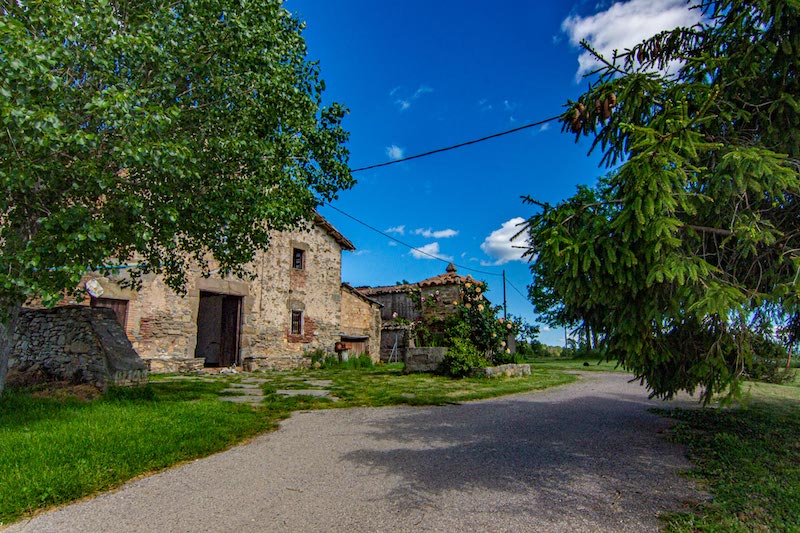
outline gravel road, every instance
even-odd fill
[[[248,531],[446,531],[657,531],[659,513],[705,497],[678,473],[689,468],[683,448],[667,441],[663,434],[671,422],[646,411],[664,403],[647,400],[646,391],[623,374],[586,372],[578,383],[544,391],[452,406],[421,408],[404,407],[333,410],[298,413],[283,423],[280,430],[257,438],[245,445],[127,484],[118,490],[12,525],[7,531],[109,532]]]

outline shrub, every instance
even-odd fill
[[[467,339],[453,338],[452,345],[448,350],[438,368],[437,372],[441,374],[453,377],[462,377],[466,376],[475,368],[483,368],[488,366],[488,361],[482,356],[471,342]]]

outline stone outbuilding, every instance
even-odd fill
[[[208,279],[200,275],[199,269],[188,277],[185,296],[176,295],[166,284],[161,276],[144,274],[139,292],[124,287],[128,271],[123,267],[106,277],[90,272],[82,282],[88,294],[85,299],[63,303],[112,309],[134,349],[146,363],[151,372],[174,372],[210,367],[242,366],[245,370],[294,368],[308,364],[306,353],[319,350],[333,355],[337,343],[349,343],[365,353],[372,353],[371,344],[376,343],[380,326],[379,304],[343,286],[341,280],[342,252],[355,250],[354,245],[321,216],[316,215],[314,222],[302,229],[274,233],[268,251],[259,252],[248,267],[255,279],[226,278],[213,271]],[[360,303],[350,302],[355,297]]]
[[[370,298],[359,292],[347,283],[342,283],[341,302],[341,320],[342,328],[340,348],[341,353],[355,357],[362,355],[368,355],[375,362],[379,361],[380,352],[381,322],[381,312],[382,304],[375,300]]]
[[[358,292],[382,304],[381,313],[381,361],[403,361],[406,348],[413,347],[413,340],[403,322],[419,320],[420,312],[410,295],[416,293],[427,298],[434,298],[439,302],[434,306],[426,306],[424,313],[443,319],[455,311],[454,301],[460,302],[463,297],[463,287],[465,283],[483,284],[470,276],[460,276],[454,264],[449,263],[444,273],[415,283],[375,287],[358,287]]]

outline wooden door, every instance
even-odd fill
[[[220,366],[230,366],[239,364],[238,358],[239,346],[241,297],[235,296],[225,296],[222,301],[222,308],[221,319],[222,323],[220,343],[220,358],[219,362]]]

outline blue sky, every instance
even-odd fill
[[[455,144],[559,115],[566,100],[579,96],[589,82],[580,76],[593,66],[577,45],[582,37],[604,51],[631,46],[657,31],[695,22],[699,13],[689,10],[683,0],[656,0],[551,2],[450,0],[386,2],[371,0],[286,0],[284,6],[304,21],[309,58],[318,61],[326,84],[325,101],[339,101],[351,110],[343,124],[350,133],[350,166],[354,169]],[[578,184],[593,184],[606,170],[598,166],[600,154],[587,155],[589,143],[560,132],[560,123],[553,123],[444,153],[354,174],[358,182],[352,190],[342,192],[334,207],[418,249],[459,265],[458,272],[489,282],[489,298],[498,305],[502,302],[502,271],[506,270],[508,311],[537,324],[531,304],[523,297],[531,280],[526,262],[510,240],[517,223],[533,214],[533,208],[522,204],[522,195],[553,203],[570,196]],[[418,281],[444,272],[446,264],[395,242],[326,206],[319,211],[357,246],[356,252],[344,254],[342,280],[353,285],[391,285],[400,280]],[[564,332],[543,330],[539,339],[549,344],[563,344]]]

